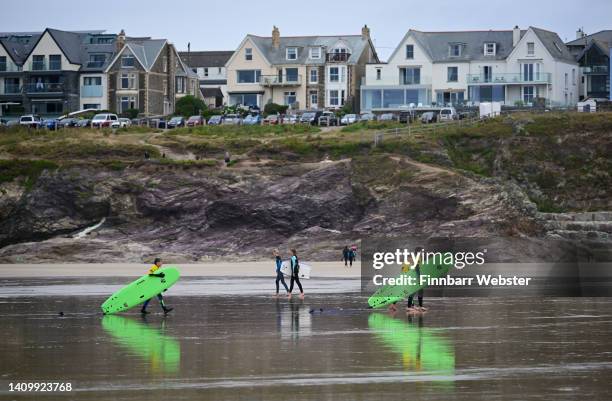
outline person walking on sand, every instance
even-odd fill
[[[417,291],[418,307],[414,305],[414,294],[409,295],[407,301],[406,313],[410,314],[414,314],[421,313],[427,311],[427,308],[423,307],[423,287]],[[420,262],[413,267],[416,273],[416,283],[420,282]],[[403,264],[401,270],[402,274],[408,273],[411,268],[410,264]],[[388,310],[392,313],[398,312],[397,311],[396,301],[393,304],[389,305]],[[416,254],[420,253],[424,249],[421,247],[416,247],[414,253]]]
[[[287,292],[288,293],[289,293],[289,289],[284,279],[284,275],[281,271],[282,263],[282,259],[279,253],[278,249],[274,249],[273,252],[273,256],[275,257],[276,271],[276,282],[275,280],[276,288],[276,292],[274,296],[276,299],[279,295],[279,281],[280,281]]]
[[[296,249],[290,249],[292,255],[290,260],[291,276],[290,285],[288,295],[288,299],[291,299],[294,282],[296,282],[299,288],[300,292],[300,299],[304,299],[305,295],[301,284],[299,278],[299,261]]]
[[[349,249],[349,254],[348,252],[349,260],[349,267],[352,267],[352,264],[356,257],[356,252],[354,248],[350,248],[352,249]]]
[[[345,246],[343,250],[343,258],[345,267],[348,267],[348,262],[350,253],[350,249],[347,247],[349,246]]]
[[[152,277],[159,277],[163,278],[166,275],[162,272],[156,273],[162,266],[162,261],[160,258],[156,258],[153,265],[149,270],[148,275]],[[161,293],[157,295],[157,297],[165,315],[174,309],[166,307],[162,294]],[[140,312],[144,315],[150,313],[146,309],[151,299],[147,299],[144,303]]]

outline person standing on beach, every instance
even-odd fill
[[[343,250],[343,258],[345,266],[346,267],[348,267],[348,263],[350,251],[348,247],[349,246],[345,246]]]
[[[288,293],[289,293],[289,289],[285,282],[283,273],[281,272],[282,262],[283,264],[282,259],[279,253],[278,249],[274,249],[273,254],[275,258],[276,270],[276,282],[275,280],[276,288],[276,293],[274,297],[278,297],[279,295],[279,281],[281,282],[287,292]]]
[[[294,282],[296,282],[300,290],[300,299],[304,299],[305,295],[301,284],[299,278],[299,260],[297,256],[297,252],[295,248],[290,249],[292,255],[290,260],[291,276],[289,291],[288,295],[288,299],[291,299]]]
[[[152,277],[158,277],[162,278],[165,277],[163,272],[156,273],[162,266],[162,261],[160,258],[156,258],[153,265],[149,270],[148,275]],[[160,292],[157,297],[162,308],[165,315],[174,309],[166,307],[162,294]],[[146,309],[151,299],[147,299],[144,303],[140,312],[144,315],[150,313]]]
[[[427,309],[423,307],[423,298],[424,290],[422,287],[417,293],[418,307],[414,305],[414,294],[412,294],[408,297],[407,304],[406,312],[410,313],[414,313],[425,312]],[[417,282],[420,282],[420,261],[413,268],[416,272],[416,278]],[[417,254],[421,253],[424,249],[421,247],[416,247],[414,253]]]

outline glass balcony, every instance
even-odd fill
[[[19,72],[22,70],[21,67],[9,60],[10,61],[2,62],[0,64],[0,72]]]
[[[594,66],[583,67],[583,73],[587,75],[607,75],[609,72],[609,66],[605,65],[592,65]]]
[[[267,86],[299,86],[302,82],[301,75],[261,75],[260,78],[260,84]]]
[[[56,61],[54,60],[48,62],[45,60],[33,60],[30,64],[30,71],[58,71],[62,69],[61,64],[61,60]]]
[[[545,73],[541,72],[541,73],[526,74],[516,73],[483,74],[467,74],[467,85],[479,85],[502,84],[546,84],[552,82],[550,73]]]
[[[102,97],[103,95],[103,89],[102,85],[82,85],[80,89],[81,97]]]
[[[21,86],[17,84],[9,84],[5,83],[4,86],[3,90],[0,94],[7,95],[21,94]]]
[[[30,83],[25,86],[26,93],[59,93],[63,92],[64,88],[62,83]]]

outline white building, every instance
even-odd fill
[[[578,66],[574,58],[556,33],[532,27],[522,31],[517,26],[512,30],[498,31],[425,32],[409,30],[387,62],[367,65],[365,81],[361,88],[361,110],[392,110],[412,105],[416,106],[456,104],[475,105],[482,101],[498,101],[508,105],[524,104],[531,105],[541,102],[555,106],[573,106],[578,98],[577,78]]]
[[[227,75],[225,65],[234,52],[232,51],[188,51],[186,52],[180,52],[181,59],[198,75],[199,85],[205,101],[209,107],[217,107],[227,103],[228,98],[227,91]]]

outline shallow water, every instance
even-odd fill
[[[305,301],[269,298],[269,280],[245,278],[235,282],[228,279],[186,279],[167,293],[167,303],[177,309],[164,318],[155,300],[149,307],[152,313],[145,320],[135,313],[102,317],[98,306],[123,280],[77,279],[1,280],[0,315],[0,399],[28,400],[239,400],[475,400],[539,400],[610,399],[612,363],[612,298],[425,298],[430,311],[421,317],[394,316],[365,309],[366,297],[351,291],[359,280],[303,280],[308,294]],[[59,381],[72,383],[73,393],[37,393],[19,394],[7,392],[10,381]],[[224,288],[229,295],[197,295],[218,293]]]

